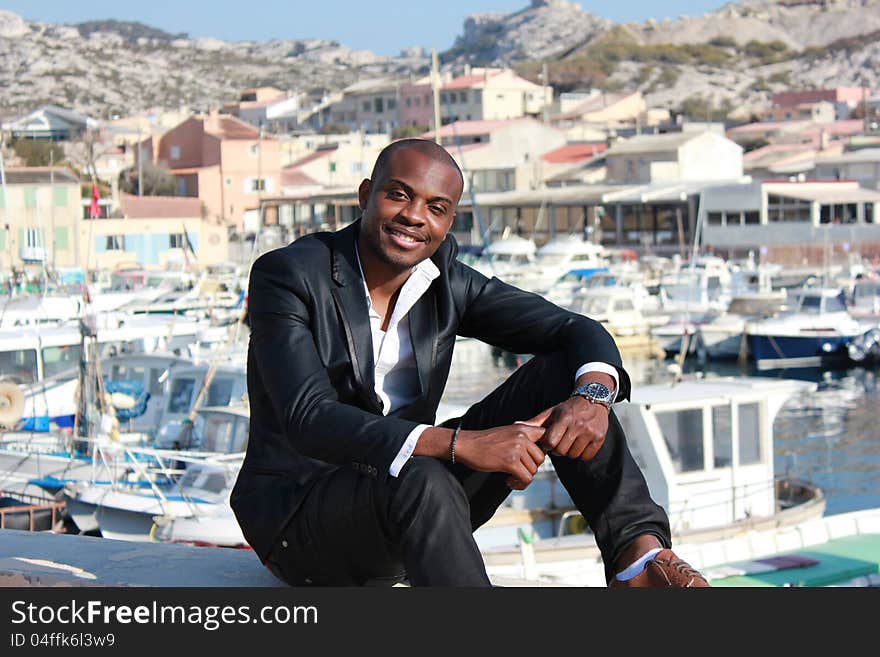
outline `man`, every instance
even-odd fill
[[[248,360],[251,430],[247,454],[230,500],[248,542],[271,571],[292,585],[353,585],[406,579],[413,585],[486,586],[490,583],[472,532],[492,516],[512,489],[525,489],[548,453],[563,484],[595,533],[612,585],[705,585],[705,579],[670,552],[668,518],[651,498],[609,405],[628,396],[630,385],[614,341],[598,322],[563,310],[541,298],[482,275],[458,261],[456,240],[448,235],[463,188],[462,172],[446,150],[430,141],[411,139],[391,143],[379,156],[371,176],[358,188],[362,219],[335,233],[316,233],[260,257],[252,267],[248,299],[251,333]],[[536,355],[462,417],[432,427],[449,371],[456,335],[470,336],[509,351]]]

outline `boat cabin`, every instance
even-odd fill
[[[721,377],[708,379],[635,387],[631,403],[614,406],[634,457],[643,472],[653,499],[667,510],[673,532],[719,526],[747,518],[770,516],[776,511],[773,453],[773,420],[785,401],[798,392],[815,389],[815,384],[796,380],[772,380],[754,377]]]

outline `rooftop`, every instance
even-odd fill
[[[120,206],[123,216],[128,219],[184,218],[201,218],[201,202],[198,198],[151,196],[139,196],[123,194],[120,197]]]
[[[573,144],[567,144],[556,149],[543,154],[540,158],[548,163],[559,164],[570,164],[579,162],[591,158],[597,154],[605,151],[608,146],[604,143],[577,143]]]
[[[500,128],[508,126],[518,122],[526,121],[532,119],[505,119],[503,120],[465,121],[459,121],[442,126],[439,132],[441,138],[468,137],[486,135]],[[434,137],[434,131],[429,131],[420,136],[429,139]]]
[[[79,184],[80,181],[72,171],[66,168],[54,167],[11,167],[5,169],[5,180],[6,184],[38,184],[63,183],[72,183]]]
[[[625,140],[619,141],[613,144],[608,151],[609,155],[633,153],[662,152],[676,150],[682,145],[707,133],[693,132],[672,133],[643,135],[637,135]]]

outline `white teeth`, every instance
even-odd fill
[[[390,232],[394,235],[406,241],[413,243],[419,241],[408,235],[406,235],[397,231],[391,230]]]

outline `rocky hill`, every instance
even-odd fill
[[[478,14],[467,17],[463,33],[443,56],[445,62],[513,66],[536,82],[543,63],[547,63],[550,82],[559,90],[595,86],[607,89],[636,88],[646,94],[649,104],[676,109],[709,105],[720,115],[732,113],[741,118],[767,104],[772,93],[790,88],[866,85],[875,92],[880,90],[880,0],[747,0],[729,3],[718,9],[698,17],[661,18],[640,23],[615,24],[587,13],[579,4],[562,0],[534,0],[523,10],[508,14]]]
[[[268,42],[229,42],[206,38],[189,38],[184,34],[169,34],[142,24],[113,21],[95,21],[69,26],[27,21],[13,13],[0,11],[0,116],[13,116],[48,102],[72,108],[99,119],[153,107],[205,109],[236,98],[243,88],[268,85],[284,89],[339,89],[361,78],[427,69],[428,59],[383,57],[367,51],[358,51],[327,40],[276,40]]]
[[[469,15],[455,44],[440,57],[446,67],[470,65],[511,65],[536,81],[545,62],[551,83],[560,91],[593,86],[609,90],[638,88],[652,105],[675,109],[702,108],[711,113],[744,118],[769,102],[770,93],[791,88],[867,85],[874,93],[880,91],[880,0],[747,0],[733,2],[707,14],[620,24],[587,13],[579,4],[565,0],[534,0],[518,12]],[[339,89],[361,78],[426,72],[428,61],[417,50],[393,59],[324,40],[278,40],[267,42],[232,42],[170,34],[145,25],[107,20],[67,26],[28,21],[0,10],[0,116],[12,116],[47,102],[67,106],[99,118],[155,107],[204,109],[235,98],[242,88],[265,85],[288,89]]]

